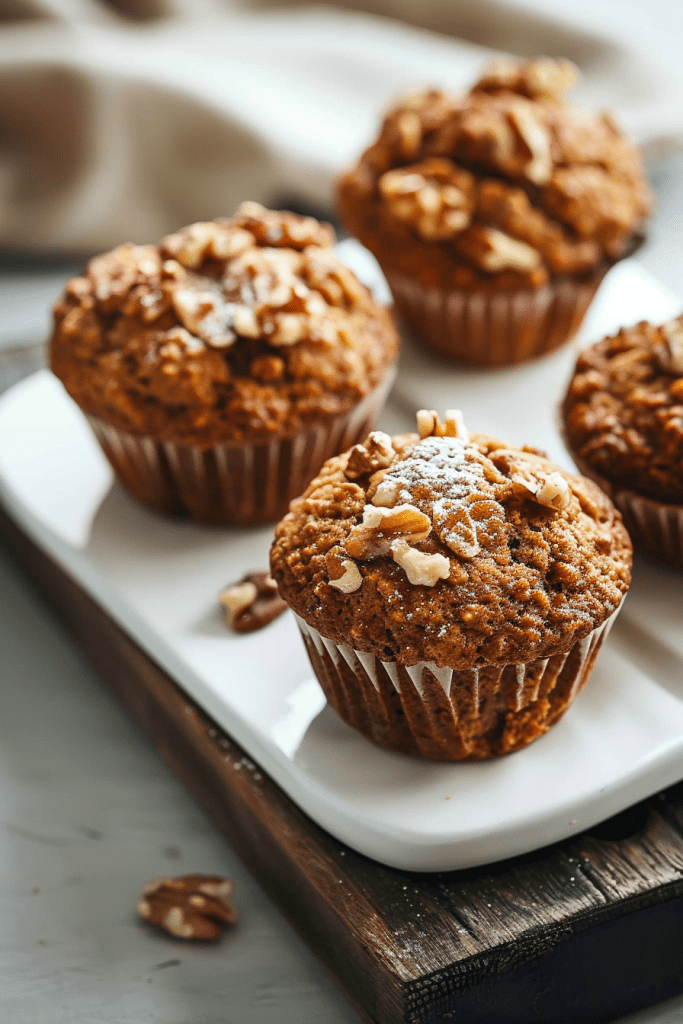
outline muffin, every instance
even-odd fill
[[[327,459],[367,435],[380,410],[392,381],[399,339],[390,316],[333,253],[333,229],[315,220],[245,202],[233,218],[194,224],[163,239],[159,245],[123,245],[91,260],[84,275],[70,280],[55,310],[50,352],[51,367],[89,421],[120,482],[138,500],[152,508],[215,524],[256,524],[278,520]]]
[[[491,67],[464,98],[432,89],[406,98],[387,114],[377,140],[338,184],[338,206],[345,224],[378,259],[394,296],[397,309],[416,339],[448,359],[489,366],[513,365],[554,350],[574,335],[607,269],[636,248],[640,229],[650,209],[650,196],[639,154],[607,114],[590,114],[566,104],[561,97],[577,76],[569,61],[540,58],[524,63],[504,59]]]
[[[458,413],[447,413],[444,425],[434,412],[418,412],[418,433],[392,437],[376,431],[349,452],[330,460],[276,528],[270,568],[285,601],[295,611],[313,667],[329,702],[346,722],[383,747],[436,760],[481,760],[519,750],[544,733],[562,716],[583,686],[630,582],[631,546],[618,512],[598,487],[586,479],[564,473],[534,449],[510,447],[486,435],[467,436]]]
[[[683,316],[658,327],[644,321],[606,338],[581,353],[563,403],[563,421],[566,444],[581,472],[595,480],[621,511],[634,545],[683,570]]]

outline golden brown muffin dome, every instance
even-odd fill
[[[515,449],[485,435],[468,437],[457,417],[448,413],[444,425],[434,413],[419,413],[420,433],[393,437],[377,432],[347,454],[330,460],[276,529],[270,567],[284,598],[300,618],[326,638],[383,660],[409,666],[423,662],[460,671],[480,666],[525,664],[564,651],[604,623],[618,607],[630,583],[631,547],[619,513],[594,483],[562,471],[533,449]]]
[[[255,203],[244,203],[233,218],[194,224],[163,239],[158,245],[125,245],[91,260],[84,275],[70,280],[55,310],[55,325],[50,347],[51,367],[83,411],[123,432],[206,449],[219,443],[293,436],[315,421],[333,418],[352,408],[377,386],[396,357],[399,341],[391,318],[333,253],[333,229],[309,217],[267,210]]]
[[[579,357],[563,405],[565,432],[570,449],[582,466],[608,481],[616,488],[625,488],[661,502],[683,505],[683,320],[682,316],[660,326],[644,322],[623,329],[584,350]]]
[[[562,97],[577,75],[569,61],[540,58],[525,62],[504,59],[491,66],[464,97],[433,89],[408,97],[387,113],[377,140],[339,182],[338,205],[346,226],[375,254],[383,268],[421,280],[424,285],[446,288],[482,286],[505,290],[539,286],[558,276],[583,276],[626,255],[650,209],[650,194],[639,154],[608,114],[582,111],[566,103]]]

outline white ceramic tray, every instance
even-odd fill
[[[119,489],[82,416],[54,378],[44,370],[9,391],[0,402],[0,496],[14,520],[103,606],[314,820],[354,849],[394,867],[420,871],[459,869],[519,854],[576,833],[683,777],[683,615],[680,597],[683,578],[641,561],[636,564],[634,585],[586,688],[561,722],[526,750],[489,763],[456,765],[425,762],[379,749],[349,728],[328,708],[314,679],[292,615],[287,613],[260,633],[232,636],[225,627],[216,600],[222,585],[266,564],[271,530],[220,530],[169,520],[140,508]],[[544,447],[557,461],[569,465],[554,426],[555,410],[576,354],[571,348],[521,369],[491,372],[453,369],[407,345],[385,428],[411,429],[416,407],[462,407],[469,427]],[[609,273],[580,337],[587,341],[640,318],[665,319],[679,311],[679,302],[630,261]],[[375,279],[372,259],[354,243],[343,243],[339,251],[368,280]]]

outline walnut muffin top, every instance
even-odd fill
[[[537,286],[558,275],[584,275],[623,256],[634,243],[634,234],[650,211],[650,194],[638,152],[606,113],[589,113],[568,105],[561,97],[578,75],[569,61],[540,58],[527,62],[498,60],[463,98],[432,90],[407,97],[386,115],[378,139],[339,183],[338,204],[346,225],[376,255],[383,267],[423,280],[426,285],[461,287],[486,284],[497,289]]]
[[[630,583],[631,545],[618,512],[593,482],[561,471],[533,448],[515,449],[483,434],[469,438],[457,414],[448,412],[443,425],[435,412],[418,413],[418,433],[392,437],[374,431],[363,444],[329,461],[276,529],[270,568],[283,597],[299,616],[333,641],[407,665],[428,661],[460,670],[480,665],[521,663],[563,652],[604,622],[616,610]]]
[[[328,225],[286,212],[272,212],[255,203],[244,203],[233,218],[191,225],[153,245],[125,245],[91,260],[84,275],[71,279],[55,309],[50,351],[51,367],[81,408],[126,432],[152,435],[157,439],[210,447],[217,442],[293,435],[306,423],[347,411],[377,385],[397,354],[398,337],[390,317],[333,252],[334,234]]]
[[[580,355],[563,404],[566,437],[572,451],[584,466],[615,485],[663,502],[683,504],[683,320],[683,316],[659,326],[641,322],[584,350]]]

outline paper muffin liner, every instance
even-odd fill
[[[222,443],[206,449],[191,445],[160,441],[118,430],[97,417],[88,416],[89,422],[120,483],[135,498],[145,505],[163,512],[187,516],[205,523],[219,525],[257,525],[276,521],[286,513],[291,500],[301,494],[326,460],[365,438],[379,415],[394,378],[394,371],[389,371],[378,386],[357,405],[345,413],[316,422],[292,437],[276,437],[266,441]]]
[[[387,661],[330,640],[296,616],[313,668],[329,703],[347,723],[380,746],[434,760],[453,761],[485,759],[519,750],[544,733],[562,716],[586,683],[596,658],[620,608],[603,623],[564,652],[526,663],[501,666],[487,665],[459,671],[424,662],[408,666],[392,661]]]
[[[538,288],[497,293],[474,289],[445,289],[428,286],[405,275],[387,270],[385,275],[393,295],[398,312],[417,340],[447,359],[482,366],[510,366],[539,357],[561,346],[575,335],[607,269],[602,267],[586,280],[562,278]]]
[[[667,563],[671,567],[683,571],[683,506],[659,501],[620,487],[598,473],[573,451],[565,434],[565,443],[579,471],[594,481],[607,495],[623,516],[624,524],[635,548]]]

